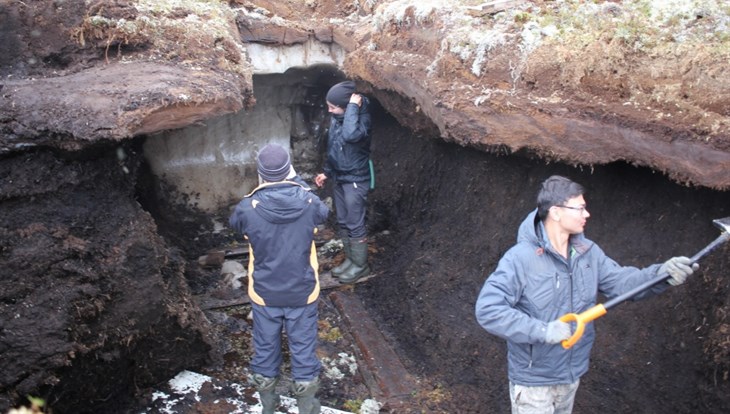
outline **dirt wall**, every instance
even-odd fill
[[[189,289],[183,277],[185,263],[179,254],[164,244],[152,219],[134,199],[138,161],[131,148],[109,146],[82,153],[66,154],[49,151],[28,152],[0,159],[0,274],[0,351],[3,361],[0,373],[0,412],[5,412],[11,405],[24,402],[26,394],[44,398],[56,413],[81,412],[117,412],[130,403],[137,390],[168,379],[182,369],[202,365],[208,359],[207,323],[199,309],[192,304]],[[116,149],[128,155],[121,162]]]
[[[429,408],[439,412],[505,412],[509,410],[504,341],[483,331],[474,320],[474,303],[485,278],[493,271],[501,255],[514,244],[519,223],[534,207],[538,184],[553,173],[567,176],[585,185],[590,214],[585,233],[621,264],[641,267],[679,255],[692,255],[720,235],[710,220],[730,215],[730,193],[680,186],[649,170],[618,163],[596,168],[576,168],[518,156],[490,155],[403,130],[386,117],[377,119],[373,145],[379,187],[372,193],[372,231],[390,228],[390,236],[379,236],[381,252],[373,261],[376,271],[383,273],[376,281],[356,290],[378,316],[379,322],[417,373],[443,388],[434,390]],[[598,334],[590,370],[581,382],[575,412],[726,412],[730,406],[728,345],[717,340],[726,330],[725,314],[730,304],[728,245],[702,260],[701,270],[688,284],[646,301],[624,303],[596,322]]]

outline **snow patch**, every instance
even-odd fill
[[[189,394],[193,393],[193,400],[200,402],[201,398],[198,393],[205,382],[216,383],[212,377],[186,370],[181,372],[168,382],[170,393],[157,391],[153,394],[152,401],[156,403],[156,407],[147,409],[138,414],[156,413],[167,414],[176,414],[191,411]],[[246,387],[241,384],[228,384],[240,398],[233,398],[218,399],[207,404],[214,405],[224,401],[236,408],[228,410],[228,414],[259,414],[263,411],[258,392],[253,392],[252,397],[256,399],[256,403],[248,404],[245,397]],[[294,414],[299,413],[295,399],[287,396],[281,396],[280,409],[284,407],[285,411],[276,411],[276,414]],[[355,414],[348,412],[322,406],[321,414]],[[377,401],[372,400],[364,412],[361,408],[361,413],[376,413],[379,411],[372,411],[372,407],[379,406]],[[214,390],[222,388],[214,385]],[[163,402],[162,407],[159,402]]]

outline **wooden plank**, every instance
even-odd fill
[[[227,307],[244,305],[250,303],[250,299],[246,292],[246,286],[240,289],[221,292],[220,290],[213,293],[208,293],[195,296],[194,299],[202,310],[207,310],[223,308]],[[320,291],[349,286],[345,284],[341,284],[336,278],[332,277],[331,272],[325,272],[320,274]],[[377,276],[377,273],[371,273],[371,274],[358,280],[356,283],[361,283],[369,280]],[[224,297],[215,297],[217,296],[226,296]]]
[[[249,243],[242,243],[239,247],[233,248],[221,248],[208,251],[205,255],[199,256],[198,261],[199,264],[204,267],[216,267],[221,265],[227,259],[243,257],[247,257],[249,253]],[[325,241],[315,241],[315,247],[319,248],[325,244]]]
[[[358,364],[362,369],[363,378],[371,391],[376,393],[376,398],[380,401],[386,401],[391,405],[397,405],[398,401],[407,400],[420,389],[415,378],[411,376],[398,356],[391,347],[375,322],[370,317],[367,311],[361,302],[353,292],[335,291],[328,295],[340,313],[359,351]]]

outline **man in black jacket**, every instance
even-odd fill
[[[316,355],[318,320],[318,299],[320,291],[317,256],[314,241],[317,226],[324,223],[330,211],[304,184],[286,178],[294,175],[288,151],[279,145],[269,144],[260,151],[257,158],[257,168],[261,184],[238,204],[229,220],[230,226],[249,240],[248,293],[252,303],[254,355],[250,365],[252,374],[249,380],[258,388],[265,414],[273,414],[280,401],[275,389],[278,382],[282,357],[281,341],[282,328],[286,329],[290,354],[293,384],[292,390],[297,400],[299,412],[303,414],[316,414],[320,412],[320,404],[315,394],[319,386],[320,362]]]
[[[355,82],[345,81],[332,86],[326,96],[328,109],[332,116],[328,134],[327,157],[323,173],[318,174],[315,178],[315,184],[321,188],[329,177],[334,179],[334,200],[339,236],[343,241],[346,258],[342,264],[332,269],[333,276],[338,277],[341,283],[352,283],[369,274],[366,220],[367,198],[370,187],[370,141],[371,119],[368,108],[370,103],[367,98],[355,92]]]

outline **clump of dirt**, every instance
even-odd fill
[[[52,75],[56,70],[59,74],[71,66],[89,67],[89,60],[93,60],[97,57],[84,52],[79,52],[76,44],[68,33],[80,24],[87,9],[84,0],[72,0],[61,2],[25,2],[16,4],[11,7],[5,6],[0,13],[0,36],[3,40],[0,44],[0,77],[7,79]]]
[[[200,366],[208,360],[207,320],[193,302],[184,276],[185,261],[178,253],[163,242],[150,215],[135,201],[135,182],[139,161],[130,147],[104,147],[81,153],[67,154],[48,151],[36,151],[3,158],[0,167],[3,189],[0,199],[0,233],[0,265],[4,275],[0,282],[0,304],[4,317],[0,330],[0,342],[5,363],[0,378],[0,410],[5,411],[11,404],[29,394],[44,398],[56,412],[77,411],[79,402],[84,401],[84,406],[114,411],[129,404],[137,389],[149,386],[189,366]],[[121,162],[117,151],[125,151],[129,155]]]
[[[421,112],[437,126],[441,138],[496,153],[529,151],[549,160],[578,165],[604,164],[621,160],[667,172],[673,180],[723,190],[730,187],[726,170],[730,123],[720,103],[726,101],[730,87],[723,76],[706,76],[702,73],[723,73],[728,54],[728,41],[723,29],[728,10],[712,0],[697,4],[666,7],[657,2],[516,2],[502,8],[485,3],[478,6],[400,1],[383,4],[375,10],[371,23],[376,30],[352,29],[349,33],[366,44],[351,51],[344,65],[347,72],[377,87],[376,95],[397,93],[412,100],[409,105],[397,106],[382,98],[385,108],[398,119],[409,120]]]

